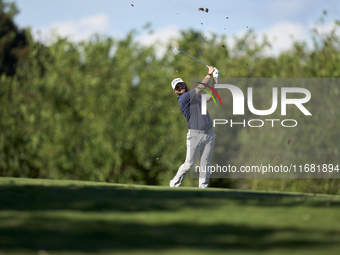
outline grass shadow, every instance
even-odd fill
[[[340,200],[332,198],[321,198],[304,195],[253,192],[223,191],[213,191],[207,192],[202,190],[160,189],[156,190],[150,189],[141,189],[127,188],[120,186],[40,186],[24,185],[22,186],[4,185],[0,187],[0,210],[23,210],[27,211],[44,210],[69,210],[92,211],[121,211],[125,212],[142,211],[162,211],[179,210],[188,207],[192,208],[199,207],[208,207],[212,209],[218,207],[221,202],[229,201],[241,205],[249,205],[274,207],[277,206],[311,206],[316,207],[333,206],[340,206]]]
[[[209,225],[203,224],[183,223],[156,225],[133,222],[117,222],[78,220],[72,221],[56,219],[50,219],[35,217],[21,223],[17,229],[3,228],[0,233],[0,247],[5,250],[27,250],[31,251],[42,250],[58,252],[64,251],[81,252],[98,252],[107,250],[114,251],[153,250],[166,250],[178,248],[209,250],[211,252],[221,250],[255,250],[264,251],[274,249],[311,249],[335,246],[339,244],[335,239],[340,237],[340,232],[331,232],[323,231],[319,234],[328,237],[323,241],[310,239],[308,231],[291,228],[249,227],[244,225],[228,224],[213,224]],[[281,239],[273,237],[278,235],[282,235]]]

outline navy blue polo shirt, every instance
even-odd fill
[[[202,115],[201,112],[201,95],[197,96],[196,95],[196,91],[194,88],[193,90],[186,92],[181,95],[177,97],[179,105],[182,111],[188,122],[188,128],[190,129],[205,130],[210,130],[212,127],[212,122],[208,111],[206,115]]]

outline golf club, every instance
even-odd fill
[[[176,49],[175,47],[172,51],[173,54],[176,50],[178,50],[184,53],[197,61],[209,68],[209,66],[197,59],[184,51],[176,47]]]

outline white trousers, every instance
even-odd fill
[[[189,129],[187,136],[187,146],[186,157],[185,161],[179,168],[174,178],[170,181],[169,186],[172,187],[177,187],[181,185],[186,175],[195,164],[199,155],[200,155],[200,169],[208,169],[210,162],[215,141],[215,134],[212,129],[207,132],[196,130]],[[199,172],[199,188],[207,188],[209,183],[210,171]]]

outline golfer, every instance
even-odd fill
[[[212,128],[212,122],[209,113],[205,115],[201,115],[201,92],[207,87],[203,84],[208,84],[212,75],[214,79],[214,84],[218,83],[219,70],[210,65],[208,73],[199,85],[195,89],[188,91],[187,85],[181,78],[177,78],[172,81],[171,84],[173,90],[177,95],[178,102],[181,110],[188,122],[187,145],[186,158],[184,163],[179,168],[175,177],[170,181],[169,186],[172,187],[177,187],[181,185],[186,175],[192,167],[194,167],[196,160],[200,154],[200,170],[204,169],[208,170],[209,167],[215,140],[215,134]],[[200,171],[199,176],[199,188],[207,188],[209,183],[210,171]],[[209,95],[207,98],[207,102],[212,101],[212,99]]]

